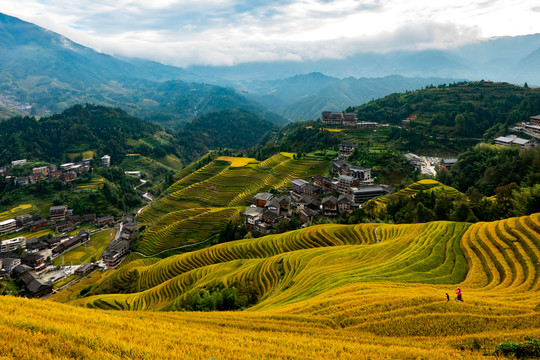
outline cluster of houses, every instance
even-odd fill
[[[509,136],[504,136],[498,137],[494,139],[494,144],[497,145],[509,146],[516,145],[521,147],[522,148],[528,148],[533,147],[536,145],[534,140],[524,139],[518,137],[514,135],[507,135]],[[540,130],[540,126],[538,126],[539,128]]]
[[[10,233],[27,229],[31,232],[36,232],[52,225],[57,233],[64,233],[72,231],[75,227],[84,223],[89,224],[93,224],[96,226],[102,226],[114,222],[114,216],[96,217],[96,214],[73,215],[73,209],[68,209],[67,205],[50,206],[49,213],[49,218],[44,218],[38,215],[25,214],[0,222],[0,235]]]
[[[88,158],[76,163],[68,163],[62,164],[58,167],[54,164],[50,164],[47,166],[36,167],[32,168],[32,174],[25,176],[19,176],[14,179],[15,183],[22,186],[33,184],[39,181],[47,179],[50,180],[57,179],[65,183],[71,182],[77,178],[77,176],[90,170],[90,162],[94,159]],[[21,165],[26,163],[26,159],[12,161],[12,164],[5,165],[0,167],[0,176],[4,177],[8,179],[12,177],[7,175],[8,170],[16,166]],[[104,155],[101,159],[101,165],[106,167],[110,166],[111,157],[108,155]]]
[[[357,118],[355,113],[348,113],[338,112],[324,111],[321,115],[321,121],[326,125],[334,125],[346,127],[351,127],[369,129],[374,129],[385,126],[388,126],[388,124],[382,124],[375,122],[364,122],[366,121],[359,122]]]
[[[333,161],[333,170],[339,177],[325,177],[318,175],[312,178],[312,183],[302,179],[296,179],[292,181],[289,195],[274,196],[270,193],[259,193],[254,196],[253,203],[244,213],[244,223],[249,230],[254,230],[262,234],[267,234],[272,232],[279,221],[291,216],[294,210],[302,222],[310,222],[321,216],[336,216],[344,212],[349,212],[367,200],[386,194],[392,191],[391,187],[374,185],[371,175],[371,169],[352,165],[339,157]]]

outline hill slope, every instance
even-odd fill
[[[125,61],[93,50],[75,43],[60,35],[37,26],[0,13],[0,88],[2,95],[11,101],[4,101],[6,106],[21,108],[29,104],[32,109],[24,111],[24,115],[46,115],[61,111],[77,103],[91,103],[119,107],[133,115],[148,120],[161,122],[166,126],[176,128],[181,124],[205,113],[227,109],[243,108],[256,113],[274,122],[287,123],[285,119],[268,111],[262,106],[232,89],[205,84],[190,83],[202,79],[182,69],[149,61],[137,60]],[[0,97],[0,105],[3,105],[2,97]]]

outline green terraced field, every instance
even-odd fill
[[[421,191],[428,192],[432,192],[443,193],[447,195],[452,198],[457,196],[461,194],[458,190],[452,187],[443,184],[437,181],[428,179],[424,179],[410,185],[404,189],[392,194],[372,200],[379,206],[383,206],[389,203],[391,200],[396,199],[402,196],[409,196],[414,197],[417,193]]]
[[[106,280],[134,292],[130,294],[97,295],[75,302],[80,305],[108,309],[153,310],[169,310],[175,308],[175,303],[193,288],[209,288],[220,285],[248,284],[255,287],[260,295],[260,302],[251,310],[267,310],[294,305],[346,285],[366,283],[405,284],[422,284],[448,288],[457,284],[470,293],[495,291],[500,294],[540,292],[540,213],[525,217],[515,218],[489,223],[475,224],[448,222],[402,225],[370,224],[348,225],[320,225],[283,234],[222,244],[194,252],[170,257],[159,261],[137,260]],[[97,284],[96,291],[103,292],[106,282]]]
[[[256,193],[290,185],[290,181],[296,178],[308,179],[314,175],[320,174],[324,175],[328,172],[329,162],[317,160],[295,160],[291,154],[280,153],[262,162],[246,158],[238,158],[233,167],[229,158],[216,159],[198,170],[191,173],[183,172],[184,176],[176,182],[158,199],[138,215],[138,220],[148,228],[143,234],[137,250],[146,255],[150,255],[172,248],[204,240],[210,236],[222,230],[229,220],[238,220],[240,212],[249,204]]]

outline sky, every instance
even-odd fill
[[[289,60],[305,61],[326,58],[342,58],[361,52],[387,52],[395,50],[412,50],[449,48],[491,37],[540,33],[540,2],[536,0],[290,0],[264,1],[216,0],[2,0],[0,12],[31,22],[61,34],[80,44],[91,47],[98,51],[116,55],[149,59],[176,66],[203,65],[231,65],[247,62]]]

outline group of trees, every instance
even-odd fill
[[[257,303],[259,295],[259,291],[253,285],[242,285],[237,282],[231,287],[226,287],[221,284],[219,286],[208,289],[194,289],[187,292],[171,306],[172,310],[199,311],[227,311],[243,309],[253,305]]]

